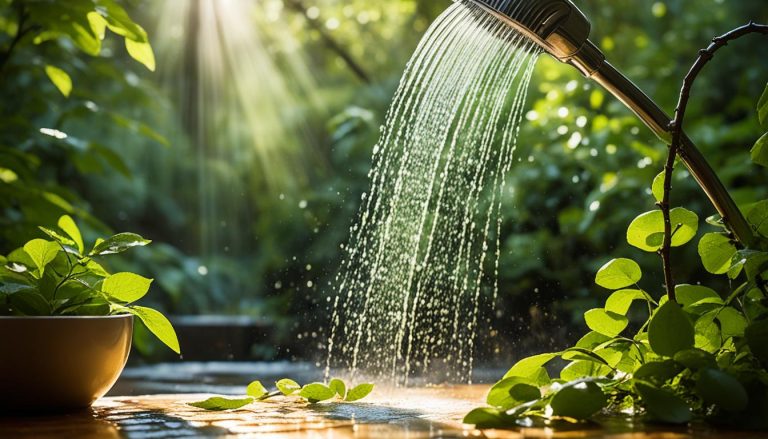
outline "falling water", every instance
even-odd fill
[[[476,333],[482,323],[480,310],[491,307],[496,297],[501,219],[499,213],[507,175],[511,165],[527,89],[538,52],[528,39],[470,2],[458,2],[446,10],[427,31],[407,67],[386,118],[378,144],[374,146],[370,193],[364,194],[361,210],[345,250],[345,259],[337,279],[326,375],[332,366],[392,379],[395,384],[407,384],[409,377],[417,374],[452,381],[470,381]]]

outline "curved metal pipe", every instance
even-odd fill
[[[669,129],[670,117],[646,94],[608,62],[599,48],[588,39],[591,26],[585,15],[568,0],[463,0],[499,18],[534,41],[545,51],[562,62],[572,65],[585,76],[597,82],[637,115],[661,140],[668,144],[672,141]],[[680,158],[735,236],[745,247],[754,245],[754,235],[750,226],[732,198],[705,158],[685,134],[679,153]]]

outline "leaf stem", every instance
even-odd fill
[[[706,48],[699,51],[699,55],[684,79],[674,117],[669,126],[672,135],[672,139],[664,169],[664,192],[662,201],[657,204],[662,211],[664,219],[664,241],[659,253],[662,259],[667,295],[670,301],[676,301],[670,257],[671,251],[672,228],[670,218],[670,209],[671,177],[673,173],[674,163],[681,146],[684,120],[693,84],[702,70],[713,58],[716,52],[732,41],[749,34],[756,33],[768,35],[768,26],[751,22],[748,24],[732,30],[720,36],[713,38],[712,43]],[[723,218],[726,222],[729,218]]]

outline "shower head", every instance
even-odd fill
[[[669,124],[671,119],[653,100],[608,62],[598,47],[589,40],[591,25],[586,16],[569,0],[457,0],[466,4],[472,5],[498,18],[534,42],[553,57],[578,69],[581,73],[597,82],[633,111],[660,139],[669,144],[671,140]],[[754,242],[754,236],[749,225],[728,192],[703,156],[684,133],[679,154],[680,158],[705,192],[714,206],[742,244],[749,246]]]
[[[598,68],[605,58],[598,48],[588,40],[591,28],[590,22],[582,12],[568,0],[475,0],[475,4],[489,13],[501,19],[539,45],[543,50],[563,62],[570,63],[580,70],[587,76],[591,76]]]

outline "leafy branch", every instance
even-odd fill
[[[672,227],[670,208],[671,180],[674,169],[674,164],[681,145],[684,121],[688,104],[690,99],[691,90],[698,76],[706,65],[713,59],[716,52],[732,41],[749,34],[756,33],[768,35],[768,26],[750,22],[750,23],[735,29],[713,39],[711,44],[706,48],[701,50],[698,57],[684,79],[674,117],[670,124],[672,139],[664,169],[663,192],[663,199],[657,203],[662,212],[664,223],[664,236],[663,243],[659,251],[662,261],[667,295],[670,301],[676,301],[673,276],[671,267]]]
[[[336,398],[346,402],[353,402],[364,398],[373,390],[374,385],[370,383],[359,384],[349,389],[344,381],[337,378],[331,379],[328,384],[316,382],[302,386],[294,380],[288,378],[284,378],[275,382],[276,390],[270,391],[258,380],[251,382],[246,389],[246,396],[232,398],[217,396],[201,401],[191,402],[187,405],[212,411],[232,410],[241,408],[247,405],[280,396],[291,397],[297,397],[301,400],[305,400],[311,404]]]

